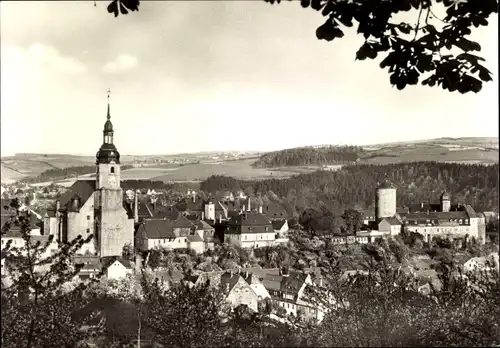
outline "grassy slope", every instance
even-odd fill
[[[368,150],[366,158],[362,159],[360,163],[381,164],[416,161],[465,162],[498,163],[498,138],[463,138],[457,139],[441,138],[432,140],[373,145],[364,147]],[[127,179],[147,179],[169,181],[190,181],[203,180],[209,176],[216,174],[232,176],[242,179],[260,179],[272,177],[288,177],[295,174],[310,172],[319,168],[315,167],[296,167],[255,169],[250,166],[256,159],[245,159],[220,163],[204,163],[181,166],[173,165],[130,169],[122,172],[122,178]],[[24,176],[35,176],[48,169],[55,168],[63,168],[72,166],[89,165],[94,163],[94,157],[88,156],[59,155],[55,154],[45,155],[27,154],[2,158],[1,173],[2,182],[18,180]],[[122,162],[126,163],[132,160],[132,156],[123,156]]]

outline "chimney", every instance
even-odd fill
[[[56,200],[56,211],[57,213],[60,209],[60,201],[58,200]]]
[[[263,213],[263,209],[262,205],[260,206],[259,207],[259,213],[262,214]]]
[[[205,216],[204,212],[201,212],[201,220],[205,220]]]
[[[248,204],[247,211],[251,211],[251,199],[252,198],[248,197]]]
[[[135,192],[134,203],[134,223],[138,223],[138,191]]]

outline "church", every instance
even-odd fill
[[[94,180],[78,180],[56,201],[55,206],[48,210],[44,218],[44,234],[53,234],[57,241],[69,242],[81,235],[84,239],[93,234],[92,241],[84,245],[78,253],[96,255],[100,257],[121,256],[125,245],[134,245],[134,219],[129,217],[123,197],[123,191],[120,184],[120,155],[114,143],[114,133],[111,121],[109,97],[108,93],[107,119],[104,125],[103,134],[103,142],[96,156],[96,175]]]

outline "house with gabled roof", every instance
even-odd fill
[[[306,318],[312,318],[318,321],[321,321],[324,315],[324,311],[318,307],[309,302],[305,296],[306,287],[314,285],[312,280],[311,275],[296,271],[291,271],[289,272],[283,272],[279,275],[268,274],[264,278],[262,282],[270,294],[272,301],[275,301],[280,307],[284,308],[288,315],[292,315],[296,316],[299,314]]]
[[[249,272],[242,272],[231,270],[226,271],[204,272],[191,276],[191,282],[195,287],[207,284],[215,288],[220,288],[220,290],[225,292],[226,299],[230,304],[233,309],[241,305],[245,305],[256,313],[258,310],[258,302],[267,297],[270,297],[267,291],[256,275]]]
[[[256,248],[270,246],[275,243],[275,233],[271,221],[261,213],[255,212],[244,212],[236,216],[233,216],[227,223],[227,227],[224,233],[224,242],[230,244],[245,248]]]
[[[234,308],[244,305],[246,306],[255,312],[258,312],[259,295],[253,290],[251,286],[239,273],[226,272],[221,275],[220,285],[221,290],[225,292],[226,296],[226,301]]]
[[[393,236],[398,235],[401,231],[402,223],[395,217],[389,217],[387,218],[383,218],[378,224],[378,231]]]
[[[113,256],[111,257],[106,257],[102,259],[102,268],[105,275],[108,279],[120,279],[125,277],[133,272],[133,265],[130,261],[121,257]]]
[[[203,220],[199,220],[199,221],[194,222],[196,230],[196,233],[200,236],[202,240],[204,245],[203,248],[204,251],[209,250],[213,250],[215,246],[215,228]]]
[[[285,235],[289,230],[288,220],[284,219],[278,219],[272,221],[273,228],[275,233],[282,235]]]
[[[179,249],[184,249],[188,248],[188,236],[193,235],[194,233],[194,226],[185,216],[176,211],[162,219],[147,219],[140,224],[137,230],[135,240],[137,248],[141,250],[149,250],[154,248]]]

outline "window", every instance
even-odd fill
[[[87,220],[90,220],[90,215],[87,215]]]
[[[88,229],[87,227],[86,232],[89,233],[90,231],[89,227]]]
[[[247,236],[245,234],[244,236],[244,240],[247,240]]]
[[[268,227],[266,225],[265,229],[266,233],[268,231]]]

